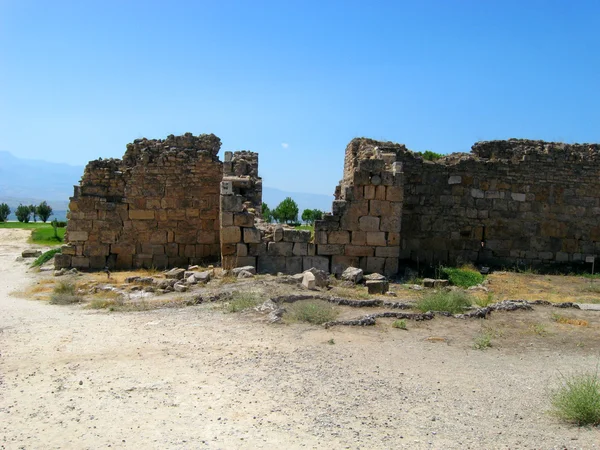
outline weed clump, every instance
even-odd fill
[[[288,309],[287,317],[293,321],[304,322],[320,325],[333,320],[337,317],[338,313],[337,309],[325,301],[299,301],[291,305]]]
[[[56,248],[45,252],[37,258],[36,259],[31,265],[31,267],[39,267],[54,257],[55,254],[60,253],[61,253],[61,248]]]
[[[439,291],[427,295],[417,301],[416,308],[422,312],[435,311],[447,312],[453,314],[458,314],[463,313],[466,309],[472,305],[472,297],[467,293],[460,291]]]
[[[489,331],[484,331],[474,339],[474,349],[481,350],[483,350],[492,347],[491,339],[493,334]]]
[[[554,413],[563,420],[581,425],[600,425],[600,381],[597,370],[593,373],[584,373],[562,378],[561,386],[552,393],[552,404],[554,409]]]
[[[227,311],[233,313],[238,312],[255,307],[256,306],[261,303],[262,299],[257,293],[236,291],[232,293],[232,297],[227,306]]]
[[[50,304],[61,305],[80,303],[82,299],[79,295],[76,294],[76,287],[73,283],[66,281],[61,281],[54,287],[53,292],[50,299]]]
[[[392,323],[392,327],[403,330],[407,330],[407,324],[405,319],[401,319],[397,320]]]
[[[449,282],[453,285],[461,287],[466,288],[480,284],[484,281],[484,276],[475,269],[471,267],[465,266],[458,268],[446,267],[442,268],[442,273],[448,277]]]

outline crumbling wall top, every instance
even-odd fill
[[[221,147],[221,140],[213,134],[203,134],[195,136],[191,133],[185,133],[184,135],[178,136],[170,135],[165,139],[156,139],[150,140],[145,138],[137,139],[132,143],[127,144],[127,149],[123,158],[123,162],[126,167],[134,167],[139,163],[146,164],[156,160],[160,157],[176,154],[180,157],[188,157],[195,160],[200,152],[210,156],[211,160],[218,160],[217,155]]]
[[[474,144],[471,151],[474,156],[486,159],[502,159],[513,160],[540,159],[558,161],[600,161],[600,145],[584,143],[582,144],[570,144],[537,140],[515,139],[504,140],[482,141]]]

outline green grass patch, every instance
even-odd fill
[[[46,227],[38,227],[33,230],[31,238],[31,242],[38,244],[45,245],[58,245],[62,243],[64,239],[66,228],[57,228],[57,233],[58,239],[54,234],[54,228],[50,225],[48,223]]]
[[[452,314],[456,314],[463,313],[473,302],[472,296],[463,291],[438,291],[427,295],[417,301],[416,308],[422,312],[433,311],[437,311],[448,312]]]
[[[490,292],[488,292],[485,297],[480,297],[482,298],[476,297],[474,298],[474,302],[480,307],[486,307],[496,302],[496,300],[494,294]]]
[[[290,305],[286,314],[287,318],[293,321],[300,322],[306,322],[319,325],[332,321],[337,317],[339,311],[335,307],[327,302],[316,300],[312,301],[299,301]]]
[[[451,284],[457,286],[461,287],[466,288],[480,284],[485,280],[484,276],[475,269],[467,267],[457,268],[447,267],[442,268],[442,273],[447,276]]]
[[[39,267],[54,257],[54,255],[61,252],[61,248],[55,248],[45,252],[34,261],[31,265],[33,267]]]
[[[552,405],[554,409],[554,413],[563,420],[581,425],[600,425],[600,380],[597,369],[595,373],[583,373],[561,378],[561,386],[552,393]]]
[[[0,228],[7,228],[30,229],[34,229],[48,227],[52,230],[52,227],[48,221],[48,223],[38,222],[32,222],[28,223],[20,222],[0,222]]]
[[[400,320],[396,320],[392,323],[392,327],[403,330],[407,330],[407,323],[405,319],[398,319]]]
[[[236,291],[232,293],[232,297],[227,306],[227,311],[233,313],[238,312],[252,308],[258,306],[263,300],[259,294],[251,292],[246,292]]]

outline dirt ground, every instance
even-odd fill
[[[0,234],[0,449],[106,448],[155,449],[239,448],[464,449],[564,449],[600,449],[600,429],[566,425],[550,414],[549,393],[562,375],[596,368],[600,360],[600,312],[537,307],[532,311],[494,312],[488,320],[442,318],[416,323],[408,321],[406,331],[390,327],[393,319],[380,319],[375,327],[324,327],[301,324],[269,324],[259,312],[227,313],[216,303],[136,312],[115,312],[87,309],[79,305],[59,306],[10,293],[31,291],[31,286],[43,286],[51,273],[28,270],[28,263],[14,261],[27,244],[28,231],[1,229]],[[473,349],[474,340],[484,332],[492,336],[492,347],[486,350]],[[586,320],[587,326],[557,322],[555,317]],[[366,312],[353,310],[357,317]]]

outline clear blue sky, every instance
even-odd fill
[[[415,150],[431,150],[443,153],[469,150],[474,141],[515,137],[576,142],[600,142],[600,1],[503,1],[289,1],[150,1],[58,1],[0,0],[0,148],[21,157],[82,164],[99,157],[121,157],[127,143],[138,137],[158,138],[186,132],[218,134],[225,150],[247,149],[260,152],[260,170],[265,185],[291,191],[331,194],[342,174],[343,154],[347,142],[357,135],[400,142]]]

